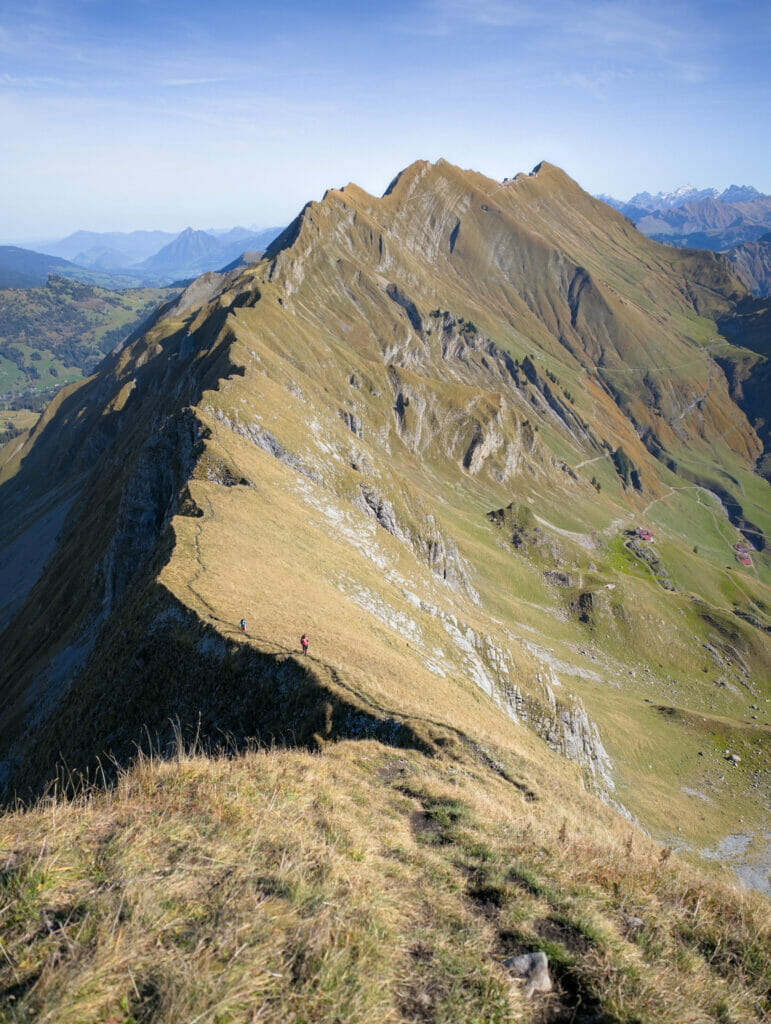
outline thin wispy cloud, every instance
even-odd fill
[[[569,88],[582,91],[599,100],[604,100],[612,89],[618,88],[620,84],[630,80],[631,72],[625,72],[618,69],[593,71],[573,71],[561,76],[561,81]]]
[[[708,40],[703,40],[704,28],[698,8],[682,9],[653,2],[643,9],[622,0],[591,5],[573,0],[545,4],[525,3],[507,0],[432,0],[428,9],[446,25],[453,25],[459,29],[469,25],[486,28],[532,30],[527,39],[528,45],[532,45],[535,33],[547,47],[567,53],[580,47],[587,41],[602,49],[616,51],[616,59],[624,60],[625,51],[665,56],[678,49],[691,50],[702,47]]]
[[[633,47],[657,54],[666,54],[676,47],[691,47],[697,38],[693,28],[689,31],[673,14],[675,8],[668,6],[663,8],[652,3],[642,11],[625,3],[613,2],[579,6],[571,3],[569,10],[570,26],[572,31],[589,37],[604,47]]]
[[[0,76],[0,88],[5,87],[13,89],[58,89],[69,88],[76,84],[76,81],[69,78],[38,75],[15,75],[4,71]]]
[[[544,7],[533,3],[511,2],[504,0],[434,0],[429,8],[433,15],[445,21],[468,22],[478,25],[496,28],[510,28],[544,23]],[[551,5],[549,19],[559,16],[560,5]]]
[[[165,87],[176,88],[180,88],[218,84],[231,81],[234,79],[222,76],[224,77],[209,77],[191,78],[169,79],[162,80],[160,84]]]

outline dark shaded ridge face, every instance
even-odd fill
[[[40,794],[55,777],[75,791],[90,779],[111,778],[136,757],[137,751],[169,757],[181,741],[210,751],[227,750],[234,754],[250,745],[304,747],[312,749],[339,738],[374,738],[388,745],[430,752],[433,745],[430,733],[418,734],[411,723],[379,714],[348,690],[339,675],[313,657],[301,661],[289,650],[266,655],[228,636],[202,622],[161,587],[152,584],[135,590],[136,595],[106,627],[99,652],[58,706],[56,716],[34,736],[14,777],[14,791],[6,797],[28,799]],[[124,622],[129,628],[110,628]],[[95,748],[94,737],[103,738]]]
[[[184,502],[184,488],[207,434],[192,410],[203,389],[242,371],[230,362],[227,347],[219,336],[228,312],[215,309],[205,322],[193,330],[173,325],[157,328],[163,341],[152,341],[152,333],[104,363],[99,373],[82,387],[61,393],[36,426],[17,475],[0,486],[0,514],[8,528],[10,566],[17,572],[10,578],[16,594],[15,613],[0,638],[0,687],[5,697],[0,733],[5,753],[18,744],[20,733],[38,727],[93,651],[104,623],[136,581],[159,570],[171,549],[165,536],[171,518]],[[24,551],[43,541],[49,520],[61,524],[41,578],[24,576]]]
[[[747,298],[743,299],[730,311],[718,320],[718,326],[722,334],[734,344],[761,357],[753,359],[739,354],[716,357],[731,384],[732,396],[754,426],[763,444],[763,452],[758,461],[757,471],[767,479],[771,479],[771,382],[771,301],[767,298]]]

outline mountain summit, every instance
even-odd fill
[[[721,842],[733,814],[756,828],[763,811],[750,782],[765,733],[747,717],[768,675],[767,483],[753,472],[764,446],[740,405],[762,358],[725,340],[718,327],[748,295],[722,258],[657,245],[547,162],[502,184],[448,163],[419,161],[402,171],[379,199],[350,183],[309,204],[253,266],[201,277],[88,380],[59,393],[32,432],[3,448],[0,506],[4,521],[1,743],[6,793],[38,791],[62,762],[85,772],[104,750],[127,759],[146,730],[166,744],[172,719],[204,736],[309,744],[362,735],[427,749],[460,727],[470,742],[514,743],[525,727],[577,765],[589,787],[664,838],[682,820],[683,841],[703,849]],[[716,777],[727,736],[744,767],[722,786]],[[689,791],[719,787],[695,816]],[[312,662],[292,656],[302,632],[310,633]]]
[[[695,202],[708,198],[717,198],[719,194],[717,189],[713,188],[698,189],[688,183],[670,192],[660,192],[653,195],[645,191],[634,195],[628,202],[630,206],[636,206],[654,210],[675,208],[687,202]]]
[[[174,272],[180,267],[190,267],[210,259],[212,253],[221,254],[221,240],[206,232],[188,227],[173,240],[143,262],[140,267],[148,272]]]

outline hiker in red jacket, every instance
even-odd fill
[[[301,638],[301,643],[303,654],[307,656],[307,652],[309,644],[309,639],[308,634],[304,633]]]

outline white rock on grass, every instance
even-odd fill
[[[502,962],[504,967],[518,979],[522,980],[526,985],[525,994],[529,997],[535,992],[550,992],[553,987],[548,968],[548,959],[545,953],[540,951],[507,958]]]

